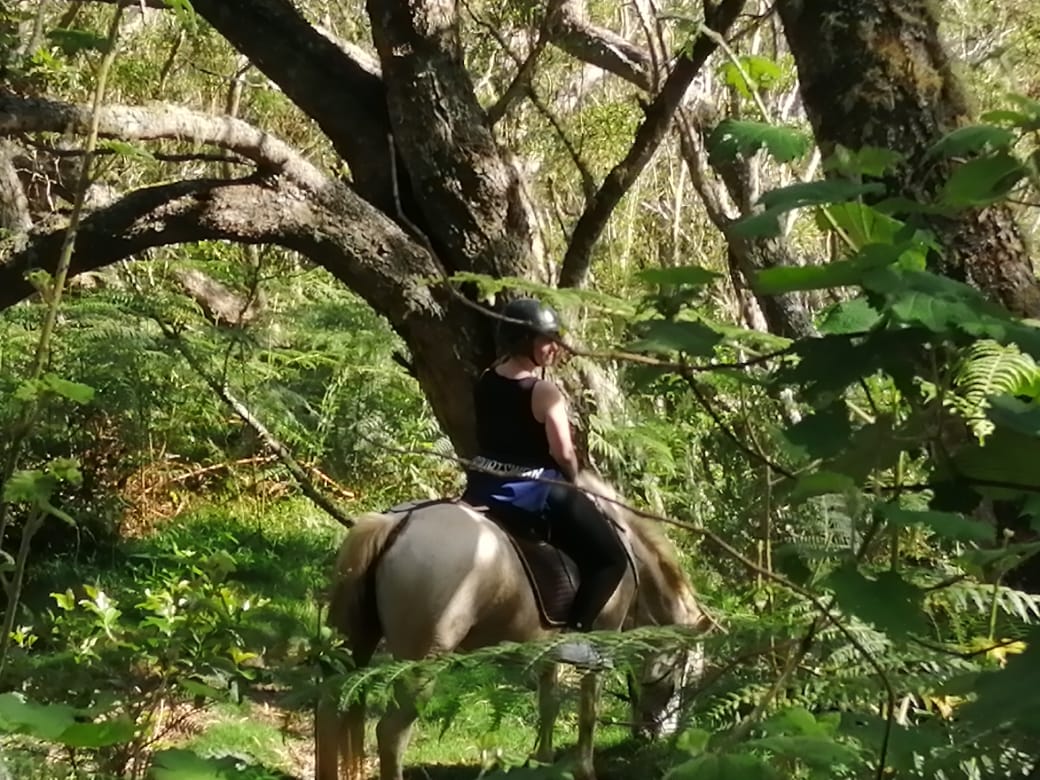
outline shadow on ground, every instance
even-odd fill
[[[596,780],[650,780],[661,777],[678,760],[665,742],[651,744],[628,741],[613,746],[599,749],[595,758]],[[437,764],[417,765],[406,768],[404,775],[405,780],[475,780],[479,777],[483,780],[562,780],[568,776],[565,772],[570,768],[574,750],[574,746],[567,746],[558,752],[557,763],[550,767],[523,767],[493,770],[482,775],[480,767],[472,764]]]

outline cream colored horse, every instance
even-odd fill
[[[409,523],[387,548],[388,538],[408,511],[364,515],[346,537],[338,553],[329,611],[329,623],[344,634],[357,667],[368,665],[381,639],[393,658],[417,660],[456,650],[469,650],[505,642],[524,642],[546,638],[557,631],[545,627],[524,570],[512,546],[500,528],[464,504],[434,503],[413,508]],[[630,568],[593,627],[598,630],[615,630],[648,625],[703,626],[705,618],[669,541],[657,527],[627,511],[612,500],[596,499],[617,521],[631,544],[638,572],[638,583]],[[316,717],[316,776],[318,780],[363,780],[365,703],[360,697],[342,715],[333,704],[320,705]],[[376,728],[381,780],[401,780],[403,756],[417,712],[413,690],[403,683]],[[555,666],[550,666],[539,681],[539,714],[538,759],[551,760],[552,730],[558,707],[554,694]],[[648,709],[644,701],[655,700],[652,709],[664,708],[681,670],[671,667],[650,683],[658,688],[633,709],[638,726],[661,715]],[[616,500],[614,492],[597,478],[583,472],[577,483],[592,495]]]

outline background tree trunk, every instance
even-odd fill
[[[929,0],[780,0],[777,6],[783,21],[785,34],[797,66],[804,105],[824,155],[839,144],[851,149],[873,146],[889,148],[906,154],[906,162],[891,181],[896,191],[911,198],[931,199],[949,174],[949,165],[924,160],[927,149],[944,134],[966,123],[970,116],[967,99],[939,38],[937,20]],[[1007,206],[998,206],[968,212],[959,219],[933,222],[946,250],[943,257],[935,259],[937,271],[974,285],[1019,316],[1040,317],[1040,290],[1020,230]]]

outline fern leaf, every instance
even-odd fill
[[[985,413],[991,397],[1002,394],[1019,395],[1033,395],[1040,384],[1040,369],[1029,355],[1024,354],[1013,344],[1005,346],[991,340],[980,340],[966,350],[955,372],[952,390],[945,403],[964,419],[980,442],[984,442],[986,436],[993,432],[994,426],[987,418]]]

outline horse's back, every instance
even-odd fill
[[[523,571],[503,531],[477,513],[461,505],[447,502],[428,505],[412,510],[407,525],[381,559],[376,574],[378,608],[389,651],[399,658],[419,658],[434,652],[478,646],[504,640],[521,640],[539,627],[538,614]]]

